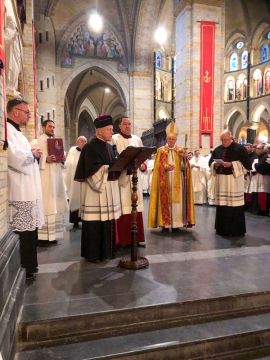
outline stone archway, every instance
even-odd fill
[[[231,132],[233,136],[236,141],[238,140],[241,129],[242,129],[246,122],[246,116],[241,109],[233,109],[227,117],[226,121],[227,127]]]
[[[85,110],[80,113],[78,121],[78,136],[85,136],[89,141],[95,134],[95,129],[93,121],[94,120],[89,113]]]
[[[266,119],[264,120],[269,123],[270,115],[270,107],[268,103],[266,102],[260,102],[253,110],[251,114],[252,123],[256,123],[259,122],[259,121],[262,116]]]
[[[246,123],[246,116],[245,112],[241,109],[237,107],[232,108],[226,116],[225,114],[225,123],[227,128],[232,132],[233,136],[236,135],[236,132],[239,127],[240,124],[242,123]]]
[[[94,66],[86,69],[81,72],[76,74],[70,82],[65,95],[65,107],[70,110],[64,112],[70,114],[70,122],[67,126],[70,128],[69,139],[70,144],[74,143],[77,135],[83,135],[87,137],[92,136],[93,130],[89,124],[101,113],[108,113],[115,119],[126,114],[127,108],[127,104],[125,94],[118,81],[109,73],[101,67]]]
[[[268,142],[269,140],[270,128],[270,105],[265,102],[263,102],[256,106],[251,115],[252,123],[253,128],[256,130],[257,138],[258,141]]]

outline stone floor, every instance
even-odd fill
[[[269,217],[261,217],[247,214],[247,233],[245,237],[239,238],[223,238],[215,234],[214,227],[215,208],[206,206],[196,206],[196,226],[192,229],[182,230],[178,233],[170,233],[165,235],[158,230],[146,230],[146,249],[139,249],[140,253],[147,256],[150,264],[149,268],[136,271],[122,269],[117,266],[119,258],[99,264],[91,264],[80,257],[80,230],[67,232],[64,239],[59,241],[58,245],[48,248],[39,248],[38,252],[39,264],[39,272],[35,281],[27,284],[21,320],[27,321],[81,314],[85,313],[134,307],[155,304],[198,299],[259,291],[270,290],[270,221]],[[145,199],[146,209],[148,204]]]
[[[247,232],[246,237],[236,238],[224,238],[215,234],[214,228],[215,208],[207,206],[196,206],[196,226],[192,229],[183,229],[178,233],[161,233],[160,229],[149,230],[145,228],[146,248],[139,248],[140,253],[149,259],[149,268],[136,271],[122,269],[117,266],[121,257],[128,254],[128,249],[120,250],[116,259],[97,264],[88,263],[80,257],[80,230],[66,232],[64,239],[55,246],[38,249],[39,271],[35,281],[27,283],[20,323],[25,324],[38,324],[38,329],[45,329],[44,324],[48,322],[59,325],[61,336],[61,326],[75,315],[84,319],[101,314],[109,319],[112,313],[119,314],[124,309],[126,314],[132,311],[137,315],[145,306],[156,305],[146,309],[163,307],[188,301],[188,308],[193,316],[192,301],[201,300],[207,304],[209,298],[222,299],[232,295],[233,299],[262,294],[268,296],[270,289],[270,218],[246,214]],[[97,338],[90,341],[65,343],[57,346],[38,348],[17,353],[16,360],[94,359],[99,358],[107,358],[108,354],[131,353],[135,351],[156,351],[155,347],[161,344],[182,344],[193,350],[193,342],[219,339],[228,336],[228,348],[232,347],[232,342],[237,343],[238,336],[251,332],[265,334],[267,340],[270,335],[270,311],[247,316],[239,314],[236,318],[199,323],[188,322],[185,326],[177,326],[167,329],[157,328],[147,332],[133,333],[101,339]],[[263,357],[258,354],[269,354],[269,352],[255,353],[256,360],[270,359],[270,356]],[[35,334],[29,326],[26,335]],[[156,359],[166,359],[167,355],[161,356]],[[144,207],[149,207],[147,198]]]

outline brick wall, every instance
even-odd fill
[[[26,0],[27,19],[27,23],[24,28],[23,39],[23,46],[22,67],[23,71],[22,78],[23,86],[22,96],[29,101],[31,110],[33,111],[34,97],[33,69],[32,50],[32,0]],[[7,96],[2,92],[2,78],[0,78],[0,141],[1,139],[0,148],[0,239],[4,236],[8,229],[8,201],[7,166],[7,151],[3,151],[4,129],[4,100],[3,96]],[[23,130],[30,141],[34,136],[35,130],[34,118],[32,117],[26,129]],[[17,28],[19,28],[21,24],[17,24]]]

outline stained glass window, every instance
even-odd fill
[[[234,87],[235,87],[233,79],[229,79],[226,81],[226,85],[227,89],[226,88],[227,96],[227,101],[231,101],[234,100]]]
[[[242,49],[244,45],[244,42],[242,41],[240,41],[236,43],[236,48],[238,49]]]
[[[266,71],[265,76],[265,93],[268,94],[270,93],[270,69]]]
[[[160,52],[156,52],[156,67],[158,68],[162,68],[162,56]]]
[[[230,71],[233,71],[238,70],[238,57],[236,53],[233,53],[230,58]]]
[[[267,44],[263,44],[262,48],[261,49],[261,60],[262,62],[266,62],[269,58],[269,45]]]
[[[254,72],[253,76],[254,86],[254,96],[261,96],[263,92],[263,85],[262,78],[262,74],[260,69],[256,69]]]
[[[241,68],[243,69],[247,68],[248,64],[248,51],[246,50],[244,50],[241,57]]]

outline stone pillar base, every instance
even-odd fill
[[[0,240],[0,354],[0,358],[4,360],[10,360],[14,357],[16,341],[16,325],[23,299],[25,287],[25,273],[20,264],[20,249],[18,236],[9,230]]]

